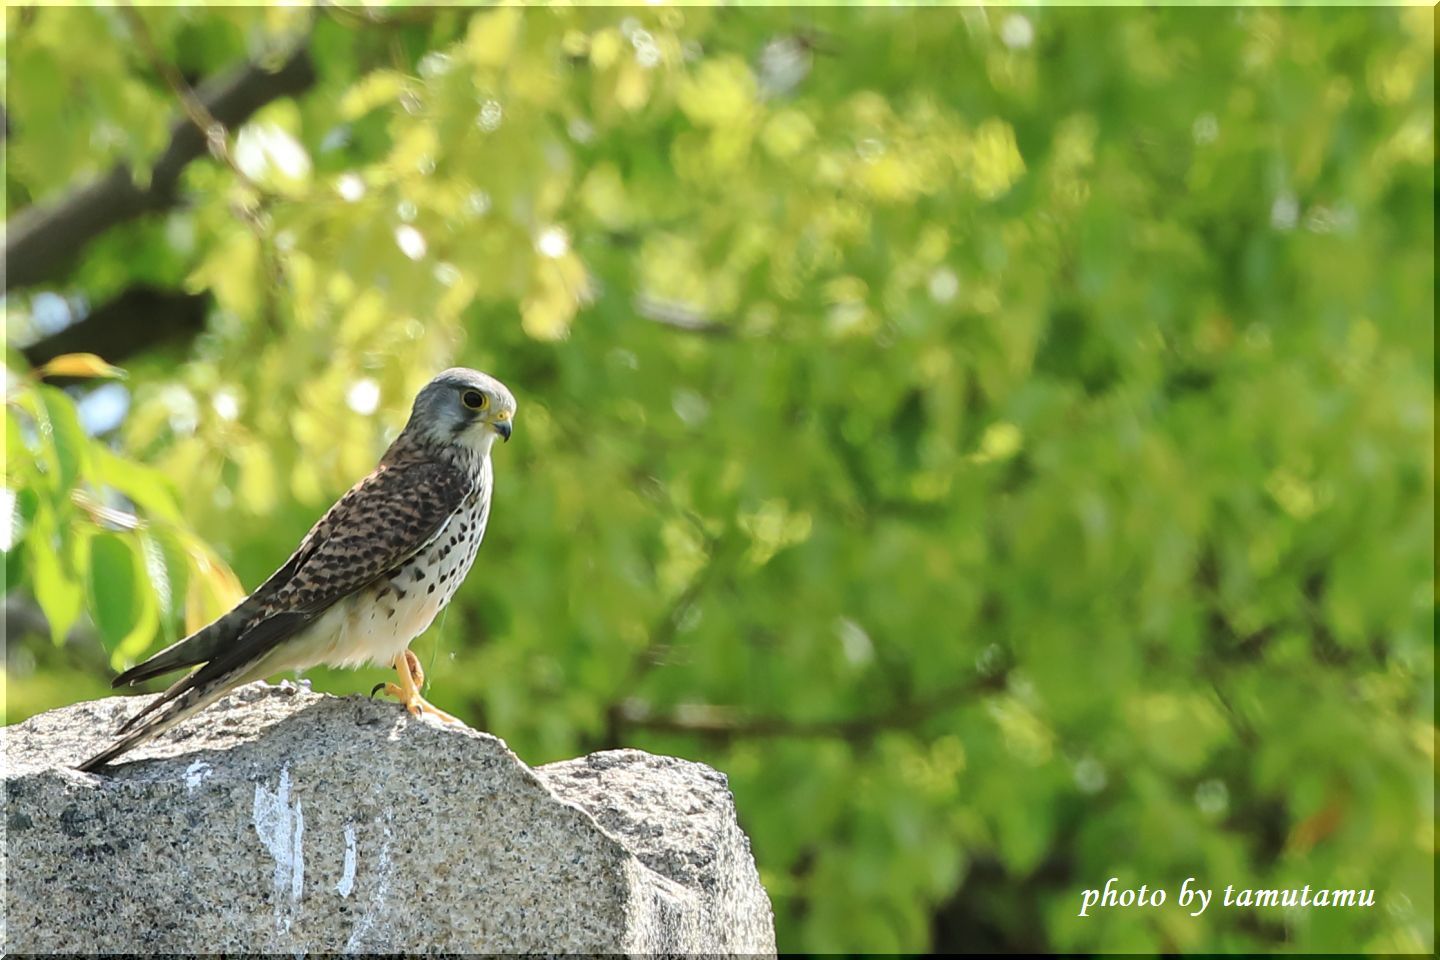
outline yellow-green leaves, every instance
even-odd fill
[[[465,43],[467,53],[475,66],[492,68],[504,65],[509,58],[523,27],[524,13],[520,8],[505,7],[496,10],[480,14],[471,19]]]
[[[184,631],[188,634],[198,630],[230,609],[245,596],[245,591],[232,571],[210,549],[192,537],[185,537],[182,542],[190,567],[185,605]]]
[[[714,128],[733,128],[748,121],[756,110],[757,87],[754,77],[745,61],[733,56],[721,56],[704,60],[694,75],[682,82],[679,88],[677,102],[688,118],[697,125]]]
[[[789,108],[773,114],[765,124],[762,135],[762,142],[767,150],[778,159],[788,159],[801,153],[813,140],[816,134],[814,122],[808,115],[801,111]]]
[[[757,567],[765,564],[779,551],[787,547],[803,543],[810,537],[812,529],[812,518],[807,512],[793,509],[784,501],[769,500],[750,510],[741,513],[738,518],[739,526],[750,537],[750,546],[746,556],[749,562]]]
[[[30,408],[34,415],[45,476],[45,480],[53,502],[59,503],[68,497],[75,484],[87,467],[90,454],[90,444],[81,425],[74,405],[61,390],[47,385],[41,385],[36,388]]]
[[[588,278],[584,265],[569,249],[569,239],[561,227],[550,227],[542,231],[536,242],[537,252],[531,289],[521,306],[522,325],[525,332],[538,340],[557,340],[566,336],[577,309],[588,296]]]
[[[345,120],[355,120],[380,107],[394,103],[406,88],[407,81],[404,75],[396,71],[380,69],[369,72],[350,86],[339,101],[340,117]]]
[[[20,543],[24,551],[25,567],[32,593],[48,623],[52,640],[61,643],[79,615],[83,600],[83,578],[88,566],[88,543],[84,535],[77,535],[70,525],[71,515],[67,510],[56,511],[51,504],[44,504],[37,507]]]
[[[159,623],[156,594],[138,537],[101,532],[91,536],[88,578],[89,604],[95,626],[105,647],[116,655],[116,663],[132,659],[145,650],[153,638]]]
[[[238,318],[253,320],[264,301],[267,279],[262,271],[261,246],[254,234],[244,229],[227,231],[217,238],[212,250],[195,268],[187,279],[187,286],[193,290],[209,290],[214,294],[220,306]]]
[[[1025,165],[1017,147],[1013,129],[1005,121],[993,118],[983,122],[974,134],[969,153],[969,176],[978,194],[985,200],[995,199],[1005,193],[1024,172]]]
[[[172,607],[173,585],[193,569],[188,582],[199,585],[195,605],[207,614],[219,603],[238,597],[233,574],[186,529],[174,500],[171,481],[158,471],[117,454],[104,443],[87,435],[72,397],[60,389],[37,382],[38,375],[110,377],[120,372],[92,355],[67,355],[16,381],[20,385],[7,399],[5,486],[14,498],[5,566],[23,579],[46,621],[53,641],[60,644],[75,626],[92,627],[116,666],[135,660],[161,637],[165,624],[180,613]]]

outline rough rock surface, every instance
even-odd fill
[[[774,953],[773,917],[723,775],[696,763],[624,749],[531,770],[493,735],[413,719],[392,702],[323,696],[292,688],[252,684],[126,758],[103,775],[78,773],[69,767],[94,751],[145,698],[110,698],[51,711],[3,731],[6,798],[5,928],[0,948],[7,952],[486,952]]]

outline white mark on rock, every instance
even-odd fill
[[[384,910],[387,896],[391,870],[390,849],[392,837],[391,822],[393,818],[393,812],[387,809],[383,829],[383,838],[377,860],[377,871],[378,877],[375,892],[372,900],[355,926],[344,948],[345,953],[355,953],[364,949],[363,938],[375,924],[378,916]]]
[[[282,767],[278,788],[273,793],[260,783],[256,783],[253,813],[253,823],[258,836],[275,861],[273,884],[277,894],[289,888],[290,900],[298,902],[303,892],[304,867],[302,846],[304,825],[302,805],[298,799],[292,806],[290,802],[290,780],[287,767]],[[277,897],[276,906],[278,912],[279,902]]]
[[[345,849],[342,876],[336,888],[342,897],[348,897],[353,890],[355,878],[357,854],[355,828],[353,822],[346,824],[344,829]]]
[[[187,793],[192,794],[212,772],[210,765],[204,761],[196,760],[185,769],[184,777]]]
[[[297,798],[294,807],[293,821],[294,825],[293,857],[290,881],[291,900],[298,903],[303,892],[304,869],[302,844],[304,827],[303,810],[300,802]]]

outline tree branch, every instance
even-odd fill
[[[702,525],[681,508],[678,508],[693,522],[706,541],[704,564],[685,587],[671,602],[664,613],[649,632],[649,638],[644,648],[635,655],[621,690],[634,689],[644,677],[661,664],[671,649],[683,619],[717,575],[717,555],[724,538],[706,534]],[[612,699],[605,709],[605,731],[601,749],[615,749],[621,746],[620,728],[625,724],[624,715],[628,701]]]
[[[712,705],[685,705],[667,713],[655,713],[644,703],[628,699],[616,708],[614,719],[617,726],[661,732],[689,734],[723,742],[737,739],[787,737],[832,738],[855,742],[867,741],[882,731],[912,727],[974,696],[1003,689],[1009,673],[1003,671],[972,677],[923,699],[897,704],[884,711],[867,716],[808,721],[776,716],[742,716],[736,708]]]
[[[131,4],[123,2],[118,9],[153,70],[162,78],[178,102],[184,114],[204,139],[211,154],[225,163],[240,181],[258,192],[262,192],[236,162],[230,149],[229,132],[224,121],[217,118],[181,75],[178,69],[161,56],[143,19]]]
[[[109,362],[118,364],[128,357],[170,340],[193,337],[203,330],[210,299],[207,294],[191,294],[141,286],[130,289],[89,314],[85,318],[25,347],[21,351],[32,367],[38,367],[57,356],[70,353],[87,352],[98,354]]]
[[[112,227],[152,212],[168,209],[178,202],[176,190],[183,168],[208,150],[207,136],[185,115],[172,126],[170,143],[153,168],[148,186],[138,186],[129,170],[121,166],[54,204],[31,206],[14,217],[7,226],[4,289],[28,286],[55,279],[88,243]],[[194,97],[219,125],[240,125],[268,102],[304,91],[314,83],[315,71],[307,49],[302,46],[276,71],[252,63],[203,85]]]
[[[681,303],[663,300],[643,294],[635,296],[634,307],[639,315],[657,324],[688,333],[712,337],[726,338],[736,336],[737,332],[733,326],[715,321],[697,309]]]
[[[265,292],[267,318],[273,326],[275,319],[275,291],[284,283],[283,269],[265,225],[264,208],[275,198],[249,176],[236,161],[231,146],[230,132],[225,123],[216,117],[198,96],[176,67],[161,56],[144,20],[131,4],[122,2],[119,13],[127,20],[132,34],[156,73],[164,80],[186,116],[204,139],[211,155],[223,162],[239,182],[258,198],[256,207],[248,203],[233,202],[230,207],[246,224],[256,238],[271,283]]]

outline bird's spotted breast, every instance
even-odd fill
[[[488,520],[490,500],[490,471],[483,468],[477,486],[420,552],[376,580],[350,612],[338,650],[348,664],[368,661],[387,666],[412,640],[430,626],[437,614],[447,605],[472,566]]]

